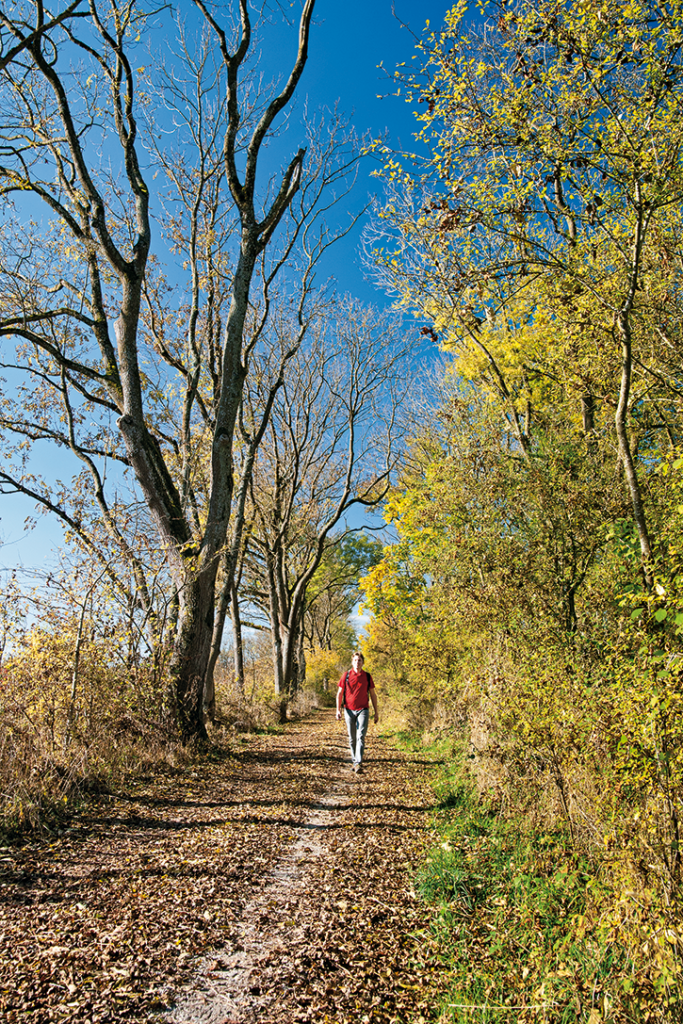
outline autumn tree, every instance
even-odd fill
[[[1,21],[14,40],[0,71],[4,113],[1,135],[0,188],[5,206],[0,302],[0,336],[17,344],[3,356],[12,387],[3,416],[5,435],[19,437],[18,458],[2,469],[3,488],[23,492],[57,515],[97,558],[89,524],[69,506],[69,485],[59,494],[29,471],[25,455],[27,442],[46,441],[72,453],[81,464],[97,514],[124,559],[136,567],[137,600],[145,601],[141,560],[106,490],[127,475],[132,477],[152,523],[170,578],[176,611],[172,676],[176,719],[184,739],[203,735],[203,688],[212,640],[216,574],[224,552],[235,487],[233,440],[251,357],[290,281],[300,282],[294,301],[285,300],[294,340],[282,359],[288,360],[306,331],[313,266],[332,238],[318,216],[343,189],[355,156],[339,137],[340,124],[315,125],[269,180],[262,166],[264,148],[278,135],[281,117],[291,106],[307,60],[314,0],[303,2],[293,60],[269,93],[254,90],[251,67],[259,46],[247,0],[238,0],[235,22],[226,25],[200,0],[190,5],[198,40],[178,28],[179,54],[164,54],[151,46],[169,17],[136,2],[72,5],[46,19],[42,5],[28,1],[4,6]],[[283,366],[274,366],[270,389],[280,387]],[[158,172],[174,191],[173,200],[154,180]],[[166,233],[156,238],[155,215]],[[179,265],[170,269],[174,247]]]
[[[683,790],[683,737],[680,731],[682,603],[680,583],[681,520],[680,259],[681,199],[680,123],[682,12],[680,4],[515,4],[484,4],[484,24],[470,32],[461,4],[422,48],[424,76],[412,76],[413,98],[421,103],[427,158],[389,161],[390,194],[374,249],[385,283],[424,321],[424,332],[446,348],[443,388],[433,387],[434,411],[417,422],[398,486],[389,494],[384,513],[397,535],[364,581],[371,620],[365,649],[382,674],[399,681],[417,715],[434,707],[430,728],[449,726],[465,744],[476,783],[534,835],[556,829],[579,861],[584,855],[606,888],[592,912],[619,942],[627,963],[652,985],[648,957],[660,929],[680,927],[680,801]],[[680,967],[672,956],[657,1007],[672,1021],[680,1016]],[[611,1011],[628,1015],[634,1003],[616,995]],[[569,943],[585,936],[584,919],[567,933]]]
[[[596,406],[609,404],[646,574],[652,583],[653,546],[638,462],[631,434],[643,387],[634,393],[634,374],[646,376],[649,389],[657,369],[652,350],[681,346],[669,312],[678,305],[674,266],[681,238],[683,61],[681,52],[683,9],[679,3],[589,4],[485,3],[482,28],[467,28],[465,0],[450,10],[444,31],[430,35],[421,46],[422,70],[404,77],[409,99],[421,105],[419,138],[429,152],[416,174],[399,158],[390,158],[385,169],[392,191],[381,226],[395,225],[394,243],[378,238],[376,251],[386,283],[434,326],[429,328],[457,353],[474,353],[484,367],[520,452],[529,452],[533,417],[532,378],[554,373],[560,348],[586,433],[594,428]],[[524,329],[536,326],[534,347],[523,346]],[[670,377],[665,383],[670,396],[679,389]]]

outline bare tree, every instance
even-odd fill
[[[403,431],[398,414],[408,384],[400,364],[410,343],[399,320],[393,315],[379,315],[354,303],[344,303],[336,312],[335,322],[319,331],[291,362],[285,383],[275,400],[271,419],[257,456],[251,487],[255,523],[249,535],[250,579],[242,599],[256,604],[267,615],[272,635],[275,692],[280,695],[282,718],[286,716],[287,703],[305,675],[304,626],[308,589],[334,534],[338,544],[356,528],[345,520],[353,506],[374,507],[385,497],[402,448]]]
[[[263,150],[278,134],[306,64],[314,0],[303,0],[295,56],[282,81],[267,95],[250,84],[249,62],[257,47],[247,1],[238,0],[239,22],[228,31],[202,0],[193,0],[201,36],[194,49],[181,32],[177,68],[140,49],[166,12],[151,12],[136,1],[90,0],[82,23],[53,14],[45,24],[39,0],[0,7],[0,14],[15,25],[16,47],[0,70],[4,116],[0,131],[0,192],[7,207],[0,278],[0,337],[17,339],[16,351],[3,357],[8,371],[33,396],[21,413],[8,399],[1,425],[23,441],[48,441],[70,451],[82,464],[97,511],[124,558],[137,567],[137,600],[144,600],[145,578],[138,554],[106,494],[108,482],[133,473],[170,575],[176,624],[172,674],[175,714],[184,739],[204,735],[201,700],[212,641],[216,576],[225,548],[235,489],[234,436],[251,359],[268,332],[279,298],[286,294],[291,343],[271,373],[252,436],[257,447],[287,364],[307,331],[315,264],[332,239],[320,218],[341,191],[357,160],[336,116],[329,131],[318,124],[270,181],[261,172]],[[93,534],[71,508],[68,493],[37,482],[20,459],[0,472],[3,489],[23,492],[55,513],[97,558]],[[152,214],[157,208],[164,231],[156,253],[152,250]],[[152,189],[157,172],[172,184],[173,198]],[[163,272],[171,247],[181,264]],[[160,96],[159,107],[150,115],[150,94]],[[46,210],[27,224],[38,203]],[[293,300],[285,283],[298,282]],[[42,30],[30,29],[31,12]]]
[[[54,16],[49,15],[42,3],[36,4],[33,10],[20,3],[6,5],[0,12],[0,70],[4,68],[18,57],[42,36],[57,27],[77,18],[87,17],[88,9],[85,0],[72,0],[74,1]],[[28,18],[26,14],[33,14],[34,18]]]

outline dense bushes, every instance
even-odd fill
[[[544,1020],[679,1020],[683,941],[680,816],[683,809],[683,458],[681,246],[683,161],[679,144],[683,110],[683,5],[501,2],[489,0],[475,20],[464,2],[453,5],[442,30],[427,35],[418,47],[417,70],[396,71],[416,112],[425,159],[386,153],[387,199],[374,252],[384,278],[447,353],[442,382],[430,382],[431,424],[421,410],[404,474],[385,510],[396,539],[366,579],[368,608],[374,613],[367,654],[421,703],[450,709],[450,720],[464,725],[475,786],[503,815],[492,836],[514,821],[534,848],[549,835],[557,858],[565,847],[580,909],[568,907],[544,952]],[[555,906],[566,881],[549,866],[523,884],[525,908],[543,933],[541,905]],[[499,877],[505,907],[519,906],[519,894],[492,852],[500,840],[491,838],[482,872]],[[491,992],[461,977],[462,1003],[502,1004],[505,986],[496,972]],[[518,915],[486,906],[493,950],[497,930]],[[572,976],[580,996],[574,1011],[559,993]],[[460,887],[468,864],[454,852],[449,870]],[[586,999],[582,977],[610,999]],[[531,935],[519,941],[530,951],[543,947]],[[576,940],[579,953],[573,963],[565,944]],[[474,903],[466,926],[478,934]],[[497,952],[514,965],[513,946]],[[520,968],[538,980],[533,962]]]
[[[0,776],[2,783],[0,814],[5,829],[39,825],[64,812],[82,793],[107,786],[112,780],[142,762],[169,754],[174,746],[165,718],[165,696],[162,679],[148,664],[121,664],[121,637],[104,637],[94,623],[87,623],[87,630],[78,630],[78,622],[60,617],[53,611],[50,623],[30,625],[25,632],[16,631],[0,672]]]
[[[386,510],[398,538],[366,580],[368,606],[374,613],[366,652],[383,677],[412,696],[412,706],[433,709],[432,732],[440,717],[450,735],[464,733],[474,787],[501,817],[495,829],[523,831],[532,847],[544,836],[553,836],[554,859],[565,849],[571,877],[585,876],[583,908],[564,915],[567,942],[584,928],[578,918],[590,920],[591,940],[581,956],[587,965],[608,956],[612,1009],[590,1006],[610,1020],[678,1020],[677,1016],[637,1016],[633,1006],[678,999],[683,949],[683,907],[681,903],[680,813],[683,806],[683,650],[681,644],[683,608],[679,569],[683,538],[683,462],[674,451],[649,469],[648,492],[658,546],[652,587],[645,586],[635,532],[620,512],[617,482],[596,483],[601,458],[598,438],[592,453],[593,467],[568,462],[558,423],[553,458],[550,441],[533,448],[528,462],[495,448],[485,405],[460,385],[446,398],[431,427],[416,439],[409,468]],[[543,970],[558,975],[566,958],[558,922],[556,936],[542,954]],[[437,860],[457,881],[465,867],[459,854]],[[530,880],[526,907],[551,897]],[[590,1020],[584,1015],[547,1017],[551,1020]]]

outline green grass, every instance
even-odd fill
[[[432,931],[450,980],[438,1019],[445,1024],[594,1024],[641,1024],[679,1021],[681,1008],[677,1000],[668,1011],[657,1001],[648,978],[631,963],[617,941],[603,938],[596,909],[609,895],[599,877],[599,866],[573,850],[568,835],[560,829],[537,834],[530,832],[521,819],[507,818],[478,798],[460,762],[445,764],[435,785],[437,804],[433,819],[434,845],[416,876],[416,888],[434,909]]]
[[[437,738],[428,743],[424,743],[420,734],[406,729],[394,729],[381,726],[380,731],[383,737],[400,750],[410,753],[417,753],[432,760],[436,763],[453,759],[454,742],[451,737]]]

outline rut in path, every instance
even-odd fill
[[[139,781],[127,791],[90,806],[61,837],[0,852],[1,1018],[8,1022],[165,1022],[169,1024],[289,1024],[295,1022],[418,1021],[430,1018],[438,987],[437,970],[431,962],[427,910],[412,891],[412,872],[428,840],[426,812],[433,798],[426,779],[432,766],[420,757],[398,752],[369,732],[366,771],[357,777],[350,772],[344,732],[331,711],[319,711],[275,736],[253,737],[231,755]]]

